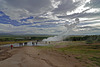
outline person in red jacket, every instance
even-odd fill
[[[11,50],[13,47],[13,45],[11,45]]]

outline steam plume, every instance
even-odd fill
[[[65,39],[69,34],[69,32],[73,30],[73,28],[75,28],[79,22],[79,19],[77,18],[76,17],[75,21],[70,24],[65,24],[64,26],[66,27],[66,31],[63,32],[57,36],[51,37],[48,38],[43,40],[44,41],[61,41]],[[67,34],[67,35],[66,36],[66,34]]]

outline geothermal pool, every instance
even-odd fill
[[[45,42],[39,42],[36,44],[35,42],[33,45],[31,40],[29,43],[28,41],[26,45],[23,43],[22,42],[22,46],[47,46],[48,44],[43,43]],[[8,44],[0,46],[1,47],[10,47],[10,45],[13,45],[15,47],[20,47],[20,44],[18,43],[14,43],[16,44]]]

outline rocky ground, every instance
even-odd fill
[[[66,56],[63,54],[56,51],[43,49],[39,49],[35,47],[22,47],[18,48],[15,48],[11,50],[10,48],[1,48],[0,51],[0,67],[85,67],[84,64],[76,59],[71,55],[66,55]]]

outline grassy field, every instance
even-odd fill
[[[100,67],[100,43],[89,44],[85,44],[85,42],[81,41],[83,42],[79,41],[73,41],[69,42],[52,42],[51,45],[47,46],[42,46],[37,48],[47,49],[48,51],[48,49],[51,50],[57,50],[55,51],[60,52],[67,56],[67,55],[72,56],[81,62],[82,62],[86,65],[83,66],[88,67]]]

